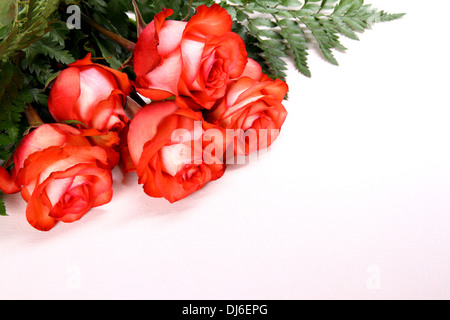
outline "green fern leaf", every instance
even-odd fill
[[[10,31],[0,39],[0,61],[7,61],[23,49],[27,47],[32,43],[43,37],[48,32],[50,23],[48,19],[58,8],[61,0],[27,0],[29,1],[17,2],[17,7],[15,19]]]
[[[405,14],[391,14],[374,9],[369,5],[364,4],[364,0],[306,0],[302,1],[294,0],[258,0],[254,1],[236,0],[222,0],[221,4],[237,18],[239,24],[245,27],[247,32],[254,41],[250,42],[246,41],[248,48],[258,47],[261,53],[256,56],[256,60],[267,67],[270,76],[283,78],[286,70],[285,57],[289,56],[293,58],[298,71],[307,76],[311,76],[307,61],[309,50],[311,46],[311,38],[319,47],[325,59],[335,66],[339,64],[334,54],[334,50],[347,50],[341,43],[340,39],[341,35],[354,40],[359,40],[358,34],[370,28],[374,23],[394,20],[400,18]],[[306,29],[310,34],[305,33]]]
[[[0,196],[0,216],[7,216],[5,203],[4,202],[2,198]]]

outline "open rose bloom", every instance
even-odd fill
[[[243,77],[231,83],[224,98],[219,100],[210,112],[206,112],[206,119],[210,122],[218,125],[223,128],[227,129],[231,135],[227,139],[233,143],[232,147],[236,155],[248,155],[254,152],[268,148],[276,139],[287,116],[287,112],[282,103],[288,91],[288,87],[286,83],[280,80],[273,80],[261,73],[260,78],[254,79],[247,77]]]
[[[21,191],[22,196],[28,203],[26,214],[28,222],[37,229],[43,231],[51,230],[59,221],[69,223],[79,220],[92,208],[106,204],[112,199],[112,175],[107,162],[107,154],[101,147],[92,146],[88,139],[79,130],[64,124],[45,124],[28,134],[21,142],[16,151],[14,159],[15,168],[8,180],[6,170],[2,168],[0,176],[4,176],[0,183],[4,192],[11,193]]]
[[[252,63],[247,67],[249,61],[244,41],[235,33],[231,32],[233,23],[231,17],[226,10],[215,4],[210,7],[202,6],[198,7],[197,12],[188,22],[181,21],[165,20],[174,12],[168,9],[157,15],[139,36],[134,55],[134,64],[137,77],[136,86],[139,93],[153,100],[162,100],[175,95],[184,104],[195,110],[204,109],[209,109],[215,104],[216,100],[223,97],[227,89],[227,85],[230,80],[242,76],[245,70],[256,65]]]
[[[172,203],[180,200],[203,188],[208,182],[216,180],[223,176],[225,169],[222,159],[224,151],[223,138],[223,131],[204,122],[200,113],[185,109],[180,109],[175,102],[155,102],[143,108],[131,122],[128,137],[128,144],[132,160],[137,168],[140,183],[144,185],[144,190],[148,195],[158,198],[164,197]],[[205,131],[213,132],[215,137],[205,137]]]

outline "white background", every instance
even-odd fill
[[[0,298],[5,299],[450,299],[450,136],[448,32],[447,24],[450,6],[446,1],[391,0],[370,0],[374,7],[391,12],[408,12],[402,20],[376,25],[361,36],[361,42],[343,39],[349,51],[335,54],[341,66],[335,67],[325,62],[315,49],[311,50],[310,66],[314,76],[310,79],[302,76],[291,67],[288,80],[291,90],[290,99],[286,104],[289,116],[278,141],[256,164],[230,168],[223,178],[187,199],[173,205],[164,200],[147,198],[138,184],[135,173],[124,178],[119,170],[115,170],[115,197],[110,204],[92,211],[77,224],[60,224],[48,234],[34,230],[25,220],[26,205],[19,195],[6,196],[9,217],[0,217]]]

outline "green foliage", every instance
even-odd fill
[[[69,30],[66,23],[70,15],[66,10],[69,5],[77,5],[85,16],[89,17],[99,25],[123,38],[137,42],[137,24],[126,14],[135,11],[130,0],[0,0],[0,164],[9,160],[28,127],[24,114],[26,107],[31,104],[45,122],[52,121],[47,108],[49,89],[57,74],[71,63],[91,53],[95,61],[117,69],[130,59],[131,52],[83,21],[81,30]],[[334,50],[345,50],[340,41],[341,35],[358,41],[358,34],[370,28],[373,23],[401,18],[402,14],[390,14],[374,9],[362,0],[214,0],[136,0],[144,19],[148,23],[164,8],[172,8],[174,12],[170,19],[178,20],[189,19],[195,12],[195,8],[203,4],[209,6],[217,2],[229,12],[234,21],[234,29],[245,41],[249,56],[261,64],[265,73],[274,78],[286,79],[287,59],[292,58],[298,70],[306,76],[312,76],[308,64],[308,52],[311,48],[312,42],[316,43],[326,60],[333,64],[338,64],[334,56]],[[0,198],[0,215],[5,214],[4,203]],[[134,75],[129,67],[125,70],[132,79]]]
[[[65,22],[70,17],[66,11],[67,5],[77,4],[84,14],[92,19],[98,24],[118,35],[133,42],[137,41],[136,23],[126,14],[134,9],[131,0],[31,0],[23,1],[1,0],[0,8],[0,159],[6,160],[20,139],[20,135],[27,127],[22,115],[27,104],[33,104],[42,115],[46,116],[46,104],[48,97],[48,87],[59,72],[77,59],[83,58],[89,51],[94,58],[101,58],[96,61],[118,69],[130,58],[130,52],[115,42],[109,39],[86,23],[82,23],[82,30],[69,30]],[[340,42],[340,37],[344,36],[358,41],[358,34],[370,28],[373,23],[397,19],[404,14],[390,14],[374,9],[360,0],[220,0],[219,2],[230,14],[235,22],[234,29],[245,41],[250,56],[261,64],[265,73],[274,78],[286,78],[287,59],[292,57],[298,70],[306,76],[312,76],[308,64],[308,52],[311,48],[311,41],[316,43],[326,60],[333,64],[338,65],[333,50],[347,50]],[[187,19],[195,13],[195,8],[201,4],[210,5],[216,2],[212,0],[165,0],[136,0],[145,21],[149,22],[164,8],[171,8],[175,11],[171,19]],[[129,69],[124,70],[133,78],[133,72]]]
[[[30,92],[25,87],[25,79],[19,68],[10,62],[0,63],[0,75],[1,73],[0,83],[0,160],[6,161],[10,156],[15,146],[19,141],[21,128],[20,124],[22,116],[27,104],[32,102],[33,98]]]
[[[224,0],[217,1],[206,0],[192,2],[193,9],[199,5],[204,4],[209,6],[217,2],[229,12],[234,21],[234,30],[245,40],[250,57],[259,62],[263,67],[264,72],[273,78],[285,79],[287,66],[286,59],[293,58],[296,68],[303,74],[310,77],[311,73],[308,64],[308,52],[311,48],[312,42],[316,43],[325,59],[335,65],[339,65],[334,55],[334,50],[347,50],[340,42],[340,37],[344,36],[354,40],[359,40],[357,33],[370,29],[372,24],[379,22],[396,20],[405,14],[389,14],[366,5],[363,0]],[[165,7],[174,9],[174,14],[170,19],[181,19],[195,13],[194,10],[189,10],[188,1],[171,0],[171,1],[142,0],[138,1],[145,21],[152,21],[154,14],[159,12]]]
[[[81,8],[84,14],[92,18],[96,23],[117,34],[124,38],[132,41],[136,41],[137,35],[135,22],[130,19],[126,13],[133,11],[131,0],[117,0],[113,1],[93,0],[85,0]],[[120,68],[125,61],[129,58],[130,52],[115,42],[109,39],[98,31],[87,28],[83,31],[89,40],[88,43],[89,49],[88,51],[92,53],[94,57],[102,57],[106,59],[105,63],[109,66],[116,69]]]
[[[9,32],[5,33],[0,42],[0,60],[6,61],[23,49],[28,47],[32,43],[42,37],[48,32],[50,23],[49,19],[58,8],[61,0],[31,0],[27,1],[16,1],[14,19],[12,19],[12,25],[9,26]]]
[[[195,14],[195,8],[203,4],[210,5],[214,3],[214,1],[208,0],[204,1],[198,0],[194,0],[190,8],[190,0],[167,0],[163,1],[159,0],[136,0],[144,20],[144,21],[148,22],[152,21],[155,15],[160,12],[165,8],[171,8],[174,12],[172,16],[168,19],[177,20],[181,20],[185,19],[189,15]]]
[[[10,28],[10,24],[14,21],[15,15],[15,1],[13,0],[2,0],[0,3],[0,38],[2,38],[4,34],[6,34]]]
[[[63,49],[64,43],[57,43],[55,39],[57,38],[51,27],[55,13],[61,1],[54,0],[36,1],[38,0],[6,2],[2,1],[0,8],[2,26],[0,28],[0,156],[0,160],[8,161],[26,129],[26,124],[24,124],[23,113],[27,105],[37,101],[44,102],[41,92],[52,71],[50,60],[65,62],[70,61],[63,56]]]
[[[365,5],[363,0],[306,0],[302,3],[297,0],[229,0],[221,3],[236,19],[235,29],[241,34],[247,33],[246,39],[247,46],[251,47],[252,57],[265,66],[269,75],[274,78],[285,78],[286,62],[285,58],[292,57],[298,70],[303,74],[310,77],[311,73],[307,63],[308,51],[311,46],[311,40],[315,41],[326,60],[335,65],[338,64],[333,52],[335,50],[345,51],[346,49],[340,42],[340,36],[344,36],[354,40],[359,40],[357,33],[370,29],[373,23],[394,20],[403,16],[405,14],[390,14],[374,9],[369,5]]]
[[[0,216],[7,216],[6,209],[4,202],[2,198],[0,198]]]

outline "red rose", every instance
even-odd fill
[[[128,136],[128,146],[132,160],[137,168],[140,183],[144,185],[144,190],[148,195],[158,198],[164,197],[172,203],[182,199],[202,188],[208,182],[219,179],[224,173],[226,167],[221,161],[224,149],[222,143],[211,138],[212,137],[223,139],[223,132],[203,121],[201,113],[186,109],[180,109],[175,102],[156,102],[140,110],[130,124]],[[208,129],[210,136],[206,137],[205,133]]]
[[[58,121],[76,120],[82,122],[90,128],[98,129],[101,132],[106,133],[114,128],[123,128],[126,121],[126,117],[123,108],[126,96],[131,92],[131,83],[126,74],[107,67],[102,65],[96,64],[91,61],[91,55],[88,53],[87,57],[72,64],[66,69],[59,74],[51,90],[48,102],[49,109],[53,117]]]
[[[92,62],[89,53],[87,57],[70,65],[59,74],[51,90],[48,102],[50,112],[56,121],[79,121],[89,128],[97,130],[98,134],[93,135],[91,142],[103,148],[108,152],[109,161],[112,167],[118,163],[119,156],[116,150],[119,140],[117,131],[122,130],[128,120],[123,109],[126,96],[131,92],[131,83],[126,74]]]
[[[69,223],[81,219],[91,208],[103,205],[111,201],[112,195],[112,175],[107,162],[107,154],[101,147],[92,146],[87,138],[83,136],[81,131],[64,124],[45,124],[28,134],[21,142],[16,150],[14,159],[15,167],[12,173],[16,187],[22,187],[22,196],[28,203],[26,214],[28,222],[37,229],[43,231],[48,231],[53,228],[58,221]],[[13,188],[9,190],[17,193],[18,189]],[[10,178],[8,186],[12,183]]]
[[[230,85],[224,98],[218,101],[211,111],[205,115],[206,120],[210,122],[218,125],[225,129],[231,129],[227,132],[232,134],[237,141],[237,145],[234,146],[235,155],[248,155],[256,151],[269,147],[275,140],[278,136],[281,128],[287,116],[287,112],[282,103],[288,91],[288,86],[284,81],[278,80],[271,80],[267,75],[263,75],[259,78],[257,73],[253,73],[254,78],[248,77],[244,77],[234,81]],[[228,141],[234,141],[233,137],[228,137]]]
[[[248,58],[244,41],[237,34],[232,32],[232,20],[227,11],[215,3],[209,8],[203,5],[198,8],[196,13],[189,22],[166,20],[174,11],[166,10],[156,16],[154,21],[148,25],[139,37],[134,55],[134,64],[137,77],[136,88],[143,95],[153,100],[162,100],[174,95],[182,99],[181,103],[187,105],[195,110],[211,108],[218,99],[224,96],[228,82],[241,76],[248,62]]]

